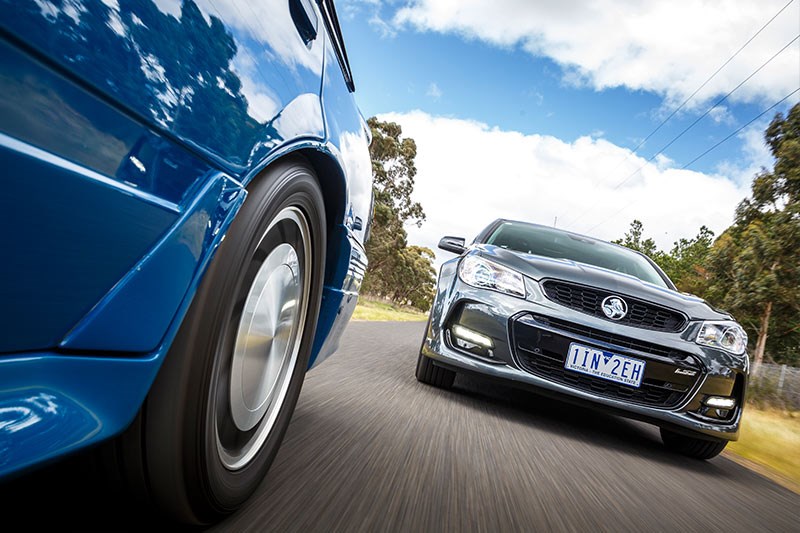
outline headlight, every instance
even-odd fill
[[[733,322],[704,322],[695,341],[699,344],[721,349],[737,355],[743,354],[746,350],[748,338],[744,330],[737,324]]]
[[[462,260],[459,266],[459,278],[465,283],[474,287],[494,290],[514,296],[524,298],[526,294],[523,277],[520,273],[475,255],[469,255]]]

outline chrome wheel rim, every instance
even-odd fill
[[[263,257],[249,286],[242,294],[244,302],[235,332],[233,352],[227,374],[219,377],[224,386],[218,390],[215,411],[215,424],[219,457],[227,469],[236,470],[243,468],[254,458],[270,434],[283,405],[296,367],[305,323],[310,289],[311,257],[309,225],[304,214],[294,206],[281,210],[262,235],[253,257],[256,263]]]

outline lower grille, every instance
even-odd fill
[[[565,369],[564,364],[570,343],[575,340],[569,336],[569,331],[564,331],[563,334],[535,327],[529,323],[516,320],[513,325],[512,331],[514,352],[518,362],[525,371],[543,378],[577,389],[605,397],[658,408],[672,408],[682,403],[694,386],[701,373],[700,369],[694,365],[690,365],[683,360],[674,364],[653,360],[646,360],[645,372],[640,387],[633,387]],[[697,370],[696,376],[677,375],[673,372],[678,368]],[[618,353],[624,354],[626,350],[620,349]],[[639,353],[634,357],[641,357]]]
[[[564,368],[564,356],[551,353],[534,353],[520,348],[519,360],[525,370],[533,374],[586,391],[595,393],[611,398],[628,400],[646,405],[662,407],[672,407],[680,403],[687,390],[672,390],[665,387],[665,382],[656,382],[645,378],[639,388],[634,388],[597,378],[569,371]]]
[[[562,320],[535,315],[531,315],[534,320],[545,325],[549,325],[560,330],[614,345],[647,353],[669,357],[677,357],[682,358],[688,356],[689,360],[693,360],[692,356],[687,354],[685,355],[672,349],[666,347],[632,338],[606,332],[602,330],[588,327]]]

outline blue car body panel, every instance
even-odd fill
[[[289,154],[302,153],[316,168],[326,202],[328,242],[322,305],[309,369],[332,354],[353,311],[367,262],[364,247],[369,227],[372,196],[368,129],[345,78],[318,5],[300,0],[229,1],[105,0],[0,0],[0,181],[0,210],[11,223],[0,235],[0,479],[119,434],[131,422],[143,402],[209,264],[246,197],[248,184],[272,163]]]

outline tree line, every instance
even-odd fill
[[[414,162],[417,150],[415,140],[402,136],[402,128],[394,122],[383,122],[373,117],[367,121],[372,133],[372,139],[369,150],[372,162],[373,184],[373,209],[370,235],[366,245],[366,251],[369,261],[362,287],[362,293],[389,300],[400,305],[408,305],[426,312],[432,304],[435,287],[434,252],[428,248],[408,244],[405,224],[421,225],[426,218],[422,205],[411,199],[417,170]]]
[[[669,252],[659,250],[651,238],[645,238],[642,222],[634,220],[625,236],[615,242],[644,253],[653,259],[675,283],[679,290],[702,297],[714,306],[732,313],[747,331],[754,363],[761,363],[765,358],[777,363],[800,364],[800,104],[795,104],[786,115],[777,114],[765,131],[765,140],[775,161],[773,170],[762,169],[752,180],[750,195],[736,207],[734,223],[715,238],[714,233],[703,225],[694,238],[678,240]]]
[[[703,225],[695,237],[677,240],[669,251],[660,250],[652,238],[645,237],[642,222],[634,220],[624,238],[613,241],[650,256],[673,281],[679,290],[702,297],[712,305],[732,313],[748,332],[751,352],[757,364],[766,359],[779,363],[800,364],[800,106],[799,102],[785,115],[777,114],[765,130],[765,140],[775,160],[773,170],[762,169],[752,180],[750,195],[737,206],[733,224],[717,236]],[[434,252],[428,248],[407,244],[406,224],[422,225],[426,217],[422,206],[411,199],[417,170],[414,163],[417,149],[413,139],[403,137],[401,127],[396,123],[380,121],[374,117],[368,120],[372,135],[371,149],[374,200],[371,233],[366,246],[369,264],[362,288],[364,293],[428,311],[432,302],[435,289]]]

